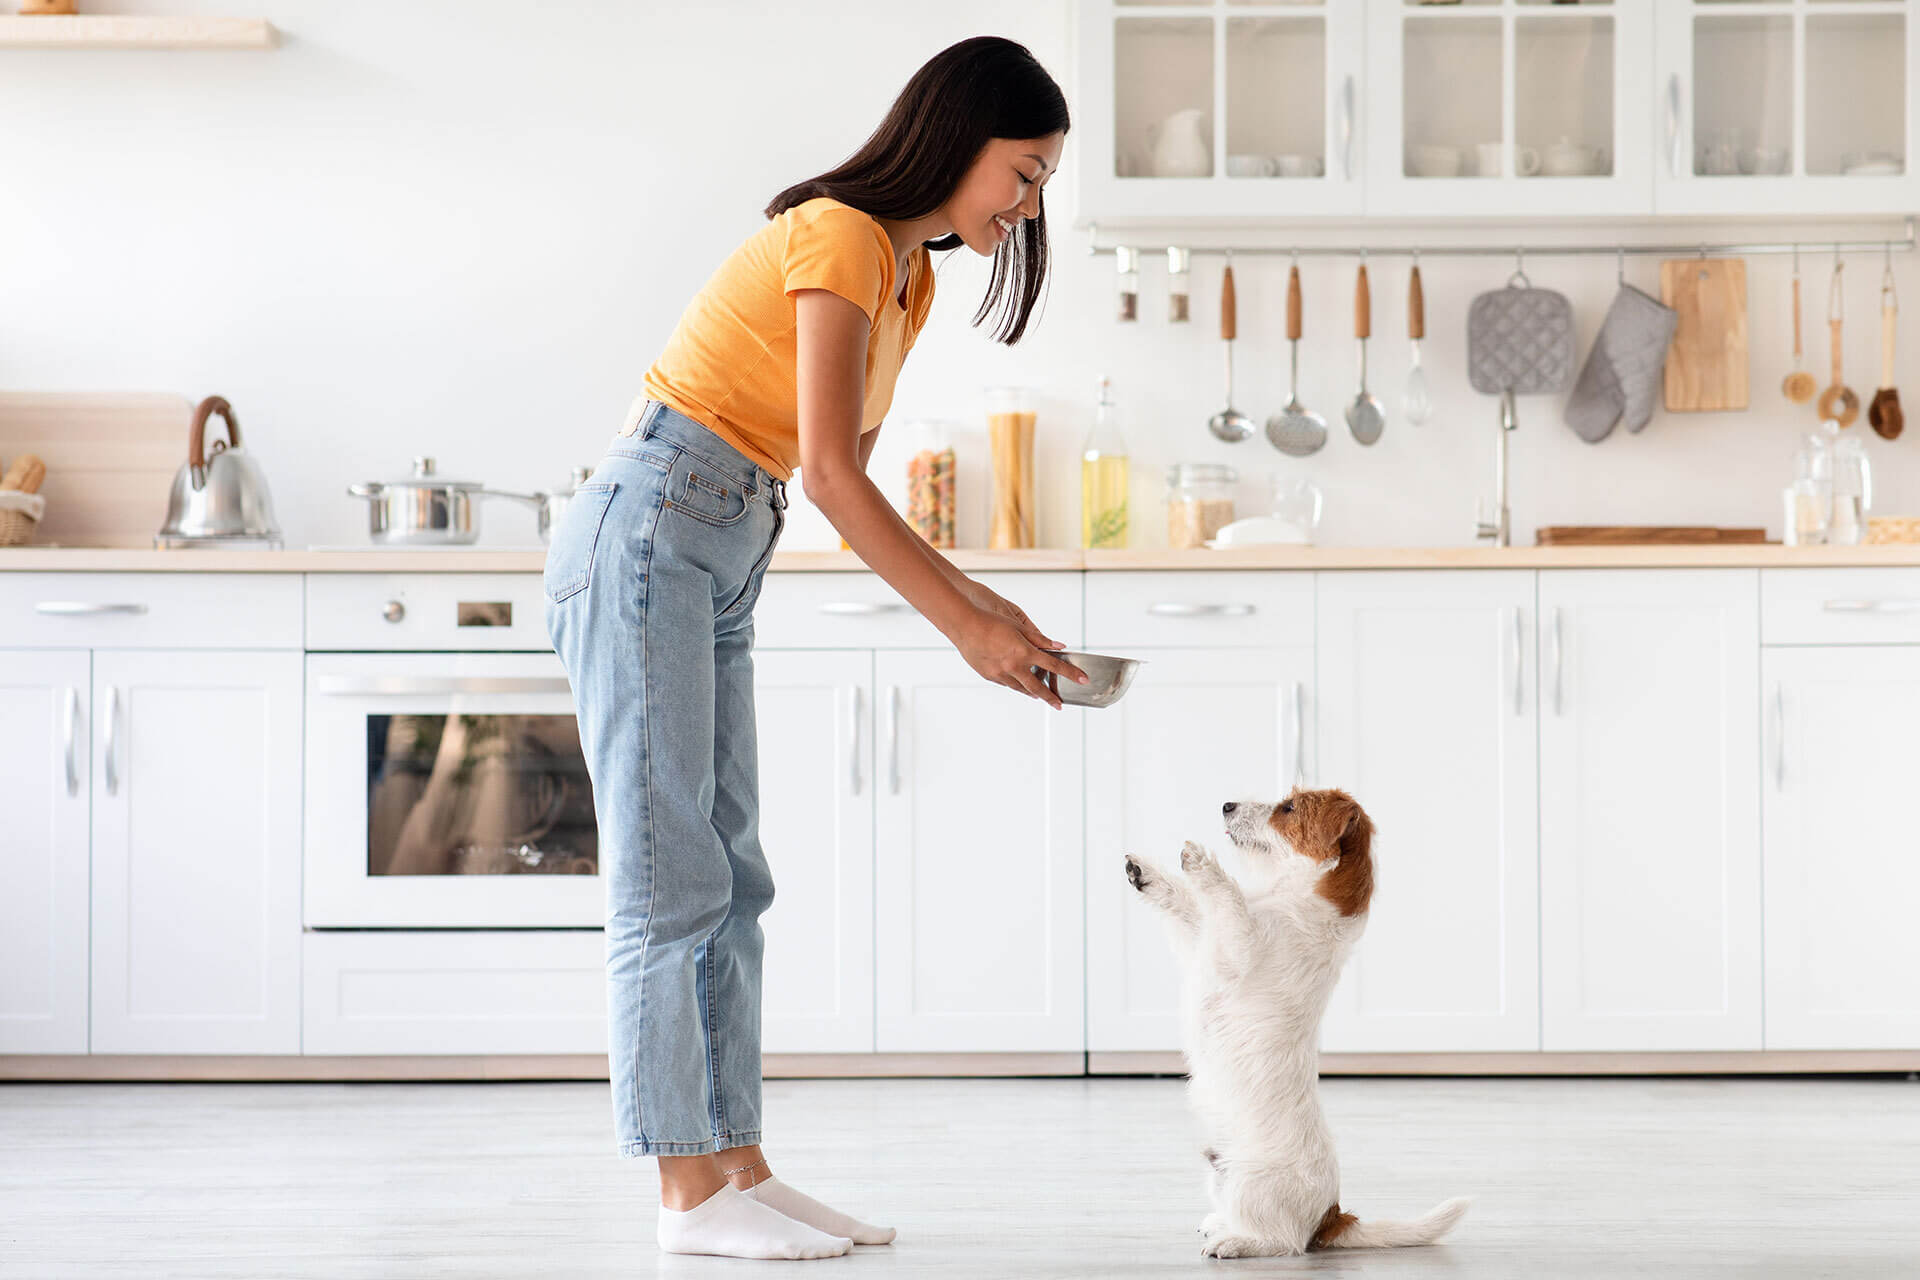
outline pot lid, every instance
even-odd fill
[[[435,459],[429,456],[414,457],[412,474],[405,478],[384,482],[384,488],[429,488],[477,491],[484,487],[480,482],[444,479],[437,474]]]

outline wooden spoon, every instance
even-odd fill
[[[1829,323],[1830,327],[1832,384],[1820,395],[1817,408],[1822,419],[1835,421],[1839,427],[1847,427],[1858,418],[1860,404],[1857,394],[1844,384],[1842,373],[1842,263],[1836,262],[1830,288]]]
[[[1818,389],[1814,376],[1803,368],[1802,319],[1801,283],[1797,263],[1792,283],[1793,301],[1793,345],[1794,369],[1782,380],[1782,394],[1793,404],[1806,404],[1813,399]]]
[[[1883,279],[1882,298],[1881,353],[1882,358],[1880,384],[1869,407],[1868,420],[1874,431],[1886,440],[1896,440],[1903,431],[1904,421],[1897,390],[1892,386],[1895,343],[1895,319],[1897,307],[1890,270]]]

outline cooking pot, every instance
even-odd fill
[[[385,545],[464,545],[474,543],[480,534],[476,499],[485,496],[505,498],[533,506],[545,522],[548,496],[492,490],[477,482],[449,480],[437,475],[432,457],[415,457],[411,476],[390,482],[354,484],[347,489],[350,496],[369,501],[369,534],[375,543]]]

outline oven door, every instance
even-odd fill
[[[312,654],[308,655],[304,881],[304,918],[309,927],[601,927],[605,911],[592,794],[564,669],[553,654]]]

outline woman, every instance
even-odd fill
[[[807,494],[861,559],[931,621],[983,677],[1060,707],[1034,669],[1085,682],[1019,608],[958,571],[902,522],[864,472],[901,363],[928,315],[934,287],[930,250],[965,246],[995,263],[975,324],[995,314],[994,338],[1017,342],[1045,283],[1047,248],[1041,191],[1056,169],[1070,119],[1059,87],[1021,45],[982,36],[946,49],[914,74],[876,133],[839,168],[779,193],[765,211],[770,221],[726,261],[687,307],[627,424],[570,505],[546,562],[549,631],[569,673],[593,787],[609,899],[607,925],[611,1079],[620,1152],[659,1159],[662,1250],[761,1258],[821,1258],[894,1238],[817,1202],[774,1178],[760,1146],[761,917],[774,890],[759,840],[751,612],[784,520],[786,482],[798,468]]]

